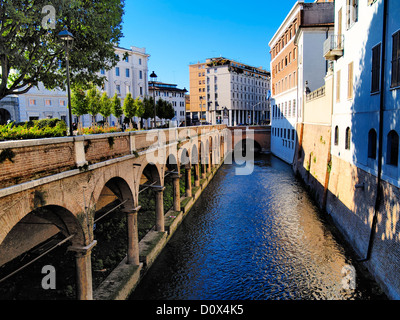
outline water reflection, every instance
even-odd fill
[[[355,262],[344,247],[340,244],[309,198],[301,183],[295,179],[290,167],[272,156],[261,156],[255,160],[254,173],[249,176],[235,176],[235,165],[224,165],[204,192],[170,242],[129,299],[204,300],[247,300],[348,299],[368,299],[381,298],[371,281],[357,274],[356,290],[343,289],[347,280],[342,272],[346,265],[352,266]]]

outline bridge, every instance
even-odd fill
[[[76,299],[85,300],[93,299],[91,252],[97,243],[93,232],[99,210],[105,207],[114,197],[119,200],[119,210],[126,214],[128,240],[126,257],[122,264],[133,267],[132,272],[139,272],[143,263],[149,263],[140,253],[143,246],[138,240],[138,226],[137,215],[140,209],[139,202],[140,193],[145,189],[150,188],[155,191],[155,211],[154,231],[160,234],[168,234],[172,229],[171,214],[164,214],[163,199],[164,183],[167,176],[173,178],[173,205],[172,212],[178,213],[188,211],[186,205],[198,195],[198,189],[205,184],[231,151],[232,132],[224,125],[180,128],[43,139],[0,142],[0,267],[55,235],[61,233],[70,245],[68,250],[75,253],[76,267]],[[181,172],[185,172],[185,193],[180,195],[180,187]],[[248,131],[240,137],[248,139]],[[265,140],[259,135],[257,144]],[[191,175],[192,169],[194,173],[193,184]],[[101,292],[97,298],[101,300]],[[240,142],[237,138],[234,143]]]

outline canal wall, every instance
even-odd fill
[[[202,193],[208,185],[224,162],[221,161],[211,168],[210,172],[207,172],[205,178],[200,180],[200,185],[192,188],[192,197],[181,197],[181,211],[175,211],[172,209],[167,212],[164,217],[165,225],[165,232],[159,232],[154,229],[150,230],[139,243],[139,255],[140,265],[136,266],[127,264],[126,258],[120,263],[100,285],[94,292],[93,296],[94,300],[126,300],[140,282],[164,248],[172,237],[179,226],[187,215]]]
[[[325,80],[325,90],[319,90],[322,94],[312,93],[304,97],[304,108],[303,121],[297,125],[297,143],[293,166],[294,172],[305,184],[309,192],[321,210],[329,214],[333,222],[357,255],[364,266],[380,285],[388,297],[396,300],[400,299],[400,279],[398,268],[400,261],[400,191],[398,187],[382,179],[380,190],[382,197],[376,212],[375,207],[377,195],[378,183],[376,174],[364,170],[358,167],[352,162],[346,161],[338,154],[332,154],[332,128],[331,123],[333,82],[329,74]],[[376,224],[372,223],[376,217]]]

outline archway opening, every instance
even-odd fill
[[[127,255],[128,240],[127,229],[127,217],[124,209],[133,209],[134,205],[134,200],[132,192],[127,182],[123,179],[119,177],[114,177],[105,184],[96,203],[96,211],[94,217],[93,235],[98,244],[92,250],[93,287],[95,288],[103,282],[106,278],[119,264]]]
[[[157,221],[156,210],[157,200],[156,198],[158,190],[161,186],[161,181],[159,173],[157,167],[153,164],[147,164],[143,170],[140,179],[140,184],[138,198],[138,203],[141,208],[138,213],[138,233],[139,241],[151,230],[155,227]]]
[[[72,245],[83,245],[85,236],[79,222],[73,214],[63,207],[52,205],[33,210],[14,226],[0,245],[0,295],[0,300],[30,300],[34,299],[55,300],[75,300],[77,295],[75,254],[67,249]],[[63,275],[54,279],[55,288],[51,287],[53,284],[50,276],[47,281],[42,280],[46,276],[43,272],[44,268],[49,266],[55,271],[56,275]],[[52,290],[46,289],[47,284]]]
[[[0,108],[0,125],[4,125],[7,124],[8,121],[11,120],[11,115],[9,111],[3,108]]]

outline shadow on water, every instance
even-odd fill
[[[376,288],[374,283],[356,270],[356,290],[344,289],[342,270],[347,265],[355,265],[350,251],[344,246],[332,227],[322,216],[310,199],[302,183],[296,179],[290,166],[270,155],[261,155],[254,160],[254,172],[247,176],[235,176],[235,164],[222,166],[171,240],[131,296],[130,300],[298,300],[322,299],[343,300],[353,299],[364,300],[384,298]]]

